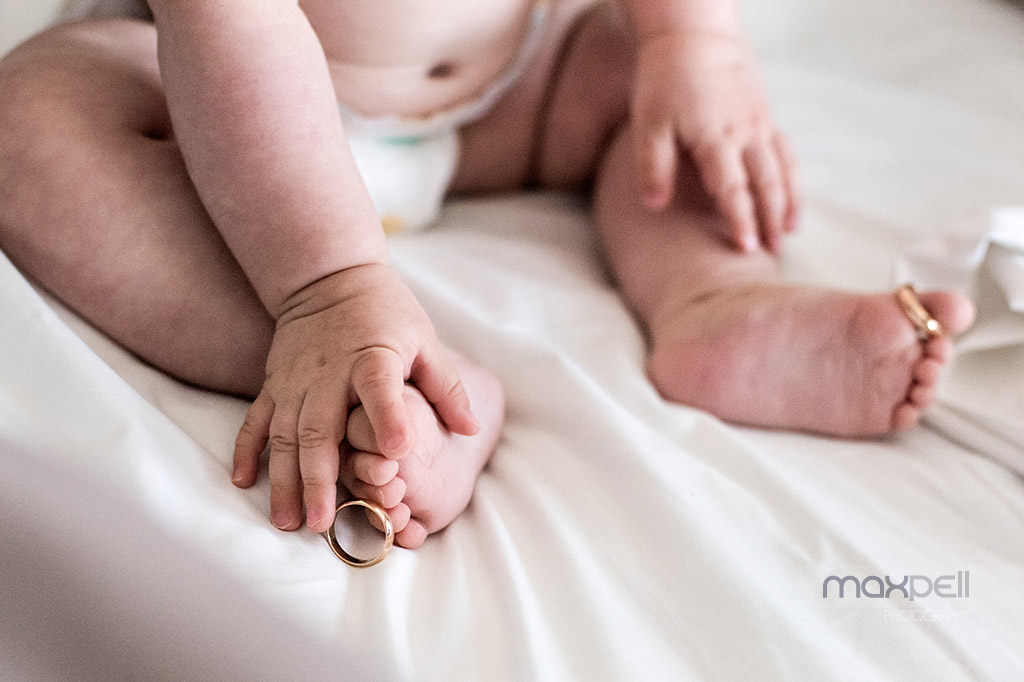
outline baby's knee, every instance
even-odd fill
[[[120,126],[153,128],[165,125],[167,117],[156,56],[155,33],[151,26],[139,22],[118,20],[114,21],[91,21],[55,26],[21,44],[0,62],[0,126],[6,159],[19,150],[36,149],[40,140],[54,141],[64,137],[68,143],[81,144],[96,135]]]
[[[39,156],[44,148],[39,145],[40,140],[52,137],[51,131],[61,129],[56,125],[60,101],[53,95],[63,87],[61,78],[67,76],[59,73],[52,65],[58,52],[52,38],[44,33],[20,45],[0,61],[0,128],[3,132],[0,136],[0,196],[5,206],[9,203],[7,193],[14,191],[15,180],[22,172],[33,155]]]
[[[0,158],[0,219],[6,231],[26,202],[31,202],[34,184],[52,177],[69,161],[86,157],[103,158],[105,149],[122,148],[129,137],[170,128],[160,85],[153,40],[151,65],[139,56],[129,57],[132,40],[139,44],[141,22],[116,22],[87,22],[55,26],[21,44],[0,61]]]
[[[45,65],[52,60],[51,39],[44,33],[19,45],[0,61],[0,119],[3,123],[3,129],[7,134],[0,136],[0,141],[12,141],[12,126],[27,121],[29,112],[40,107],[39,103],[59,82]]]
[[[114,20],[81,22],[55,26],[31,38],[14,49],[0,63],[0,110],[44,120],[49,116],[91,104],[109,114],[117,109],[118,100],[125,103],[160,94],[155,32],[151,25],[133,21]]]

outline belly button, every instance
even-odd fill
[[[447,79],[454,75],[456,68],[454,62],[440,62],[428,70],[427,75],[430,79]]]

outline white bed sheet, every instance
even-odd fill
[[[269,526],[267,483],[241,492],[229,484],[230,448],[246,404],[182,385],[143,365],[31,287],[5,259],[0,261],[0,563],[3,579],[0,679],[77,679],[120,665],[140,679],[289,677],[426,680],[1005,680],[1024,679],[1024,486],[1019,468],[1024,430],[1024,335],[966,350],[943,386],[943,401],[923,428],[886,439],[851,441],[733,427],[698,411],[662,402],[643,376],[643,337],[603,275],[582,205],[565,196],[536,194],[453,202],[430,233],[393,241],[393,256],[449,344],[494,370],[505,381],[509,425],[466,513],[416,552],[397,549],[378,567],[360,571],[346,567],[310,532],[283,534]],[[762,49],[777,115],[798,149],[806,198],[805,224],[788,245],[784,268],[794,280],[872,290],[891,287],[896,261],[935,274],[943,263],[900,258],[938,233],[957,243],[983,238],[998,207],[1024,204],[1024,12],[996,0],[819,0],[748,1],[749,26]],[[821,595],[827,576],[888,577],[897,585],[906,575],[967,577],[969,594],[878,599]],[[199,575],[191,591],[180,576]]]

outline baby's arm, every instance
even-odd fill
[[[263,389],[247,415],[236,444],[234,481],[246,487],[255,481],[260,453],[270,440],[271,517],[280,528],[298,528],[305,502],[307,524],[321,532],[333,520],[339,444],[344,437],[346,415],[355,404],[363,403],[385,454],[399,458],[411,444],[411,429],[401,396],[405,379],[414,380],[453,432],[472,433],[476,426],[456,372],[441,354],[431,323],[406,287],[388,268],[385,238],[347,146],[325,58],[317,38],[294,0],[150,0],[159,36],[160,64],[175,133],[193,181],[208,212],[264,304],[277,321]]]
[[[755,250],[760,243],[777,252],[782,234],[796,227],[799,197],[794,182],[794,163],[786,141],[772,123],[753,52],[743,36],[737,0],[623,0],[639,41],[633,116],[638,133],[636,141],[636,163],[642,202],[654,211],[664,208],[672,199],[680,150],[689,154],[699,171],[705,187],[730,225],[728,238],[742,250]]]
[[[277,318],[295,292],[323,277],[361,264],[386,262],[385,239],[347,147],[327,66],[318,41],[296,1],[282,0],[152,0],[158,34],[161,71],[176,136],[203,203],[269,311]]]

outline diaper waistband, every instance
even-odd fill
[[[486,115],[524,72],[538,50],[549,11],[548,0],[541,0],[533,6],[527,34],[515,59],[502,76],[490,84],[474,99],[451,108],[424,116],[392,116],[370,117],[362,116],[339,102],[339,110],[346,127],[347,132],[381,138],[394,138],[399,141],[437,135],[462,127],[479,119]]]

